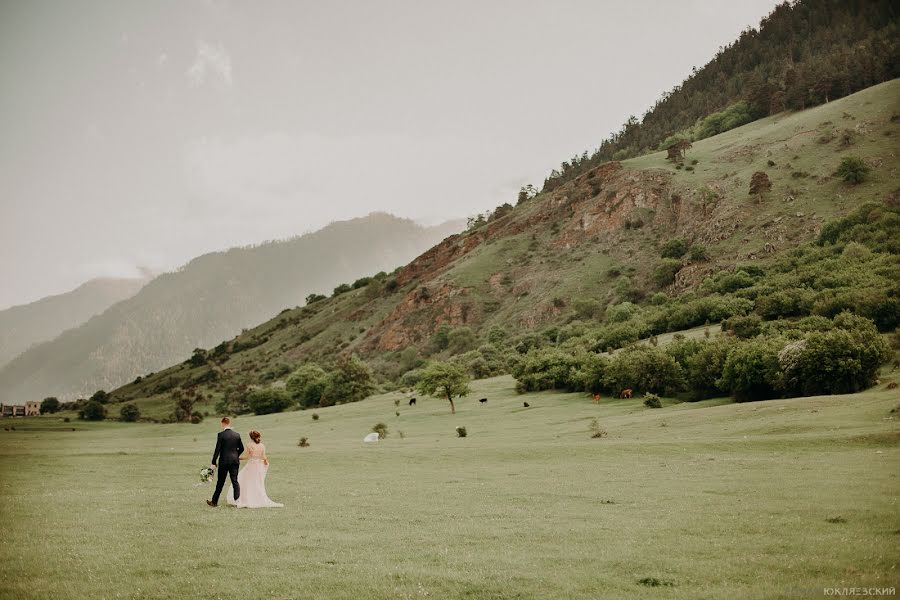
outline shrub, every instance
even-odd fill
[[[105,420],[107,412],[105,407],[98,400],[89,400],[79,411],[79,418],[83,420],[92,421],[96,421]]]
[[[651,296],[650,301],[654,306],[660,306],[665,305],[669,301],[669,297],[665,293],[661,292],[656,292]]]
[[[757,171],[752,175],[750,183],[749,194],[757,197],[757,200],[761,199],[764,195],[770,191],[772,187],[771,181],[766,173],[761,171]]]
[[[631,302],[626,301],[618,304],[610,305],[606,310],[606,318],[609,323],[619,323],[627,321],[633,317],[639,310],[639,307]]]
[[[252,390],[247,397],[247,403],[249,407],[255,414],[260,415],[282,412],[293,404],[293,401],[285,390],[271,388]]]
[[[752,314],[744,316],[737,315],[733,316],[722,322],[722,329],[739,338],[746,339],[752,338],[758,336],[761,332],[761,327],[762,319],[757,315]]]
[[[778,355],[784,343],[778,338],[756,338],[736,345],[730,350],[723,366],[722,375],[717,384],[719,388],[728,391],[739,401],[762,400],[777,397],[776,391],[780,383],[780,368]]]
[[[812,332],[803,339],[788,344],[778,355],[779,365],[784,373],[783,388],[789,395],[839,394],[856,392],[874,385],[879,367],[891,357],[890,348],[871,321],[849,313],[842,313],[835,321],[835,328],[831,330]]]
[[[467,437],[467,430],[465,426],[457,426],[455,429],[456,433],[458,437],[463,438]]]
[[[687,252],[688,246],[686,241],[682,238],[672,238],[663,245],[660,250],[660,256],[663,258],[681,258]]]
[[[607,432],[600,424],[597,418],[593,418],[590,423],[589,428],[592,433],[591,438],[594,439],[598,439],[607,436]]]
[[[755,302],[755,310],[765,319],[772,320],[784,317],[790,317],[806,315],[811,311],[815,294],[812,290],[801,288],[790,288],[759,296]]]
[[[120,419],[125,422],[135,422],[139,420],[140,416],[140,411],[138,407],[131,403],[127,403],[122,406],[120,410]]]
[[[682,387],[682,374],[679,365],[668,355],[660,349],[644,345],[632,345],[615,354],[609,361],[604,380],[608,389],[617,391],[630,388],[635,391],[669,394],[677,392]]]
[[[198,424],[202,422],[203,418],[204,418],[202,414],[198,413],[193,413],[190,418],[190,422],[193,424]]]
[[[307,437],[301,437],[298,442],[298,446],[301,447],[309,447],[310,445]]]
[[[730,347],[730,342],[721,339],[711,342],[703,343],[697,352],[687,357],[682,365],[686,386],[690,399],[697,400],[723,395],[727,392],[719,387],[718,382],[721,377]]]
[[[301,407],[306,408],[318,406],[325,388],[327,378],[327,374],[321,367],[314,363],[307,363],[295,370],[287,379],[285,388],[292,398],[299,403]]]
[[[105,404],[110,401],[110,395],[103,390],[98,390],[88,399],[91,401],[95,401],[100,403]]]
[[[658,395],[652,393],[648,393],[644,395],[643,405],[649,408],[662,408],[662,404],[660,399]]]
[[[582,359],[577,371],[571,376],[570,386],[576,386],[582,390],[594,394],[606,390],[605,377],[608,363],[608,359],[601,355],[594,353],[587,353]]]
[[[681,268],[681,262],[676,259],[668,258],[662,260],[656,267],[653,272],[653,280],[657,286],[661,288],[674,283],[676,275]]]
[[[48,397],[41,402],[40,409],[40,414],[52,414],[57,412],[60,410],[61,404],[57,398],[53,397]]]
[[[698,262],[707,260],[708,256],[706,247],[702,245],[698,244],[692,244],[688,251],[688,254],[691,261]]]
[[[863,160],[857,157],[844,157],[837,169],[835,174],[843,179],[844,181],[854,185],[861,183],[865,180],[870,172],[870,169]]]
[[[379,439],[383,439],[387,437],[388,433],[388,426],[381,422],[375,424],[372,429],[373,432],[378,433]]]
[[[532,349],[513,370],[513,375],[520,384],[517,389],[524,391],[537,391],[555,389],[577,391],[583,388],[584,384],[580,376],[579,371],[582,365],[580,359],[571,353],[556,348]]]
[[[726,293],[731,293],[740,289],[750,287],[756,283],[756,279],[744,270],[739,270],[733,273],[729,272],[721,272],[704,284],[711,292]]]
[[[473,349],[477,346],[478,342],[477,336],[471,328],[463,326],[450,330],[447,336],[447,344],[446,348],[451,355],[459,354]]]
[[[315,421],[319,420],[320,417],[318,413],[312,413],[311,417],[313,421]]]

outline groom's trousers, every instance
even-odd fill
[[[238,483],[239,462],[234,464],[220,465],[217,472],[217,481],[215,491],[211,501],[215,504],[217,504],[225,483],[226,476],[230,476],[230,478],[234,494],[234,499],[237,500],[240,496],[240,487]]]

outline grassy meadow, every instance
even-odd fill
[[[419,398],[419,406],[394,405],[399,395],[381,395],[353,404],[309,411],[236,419],[237,431],[261,430],[271,461],[267,491],[284,509],[252,510],[205,506],[214,485],[198,484],[198,470],[209,462],[217,429],[215,418],[191,425],[63,422],[59,416],[2,421],[0,484],[0,599],[162,598],[470,598],[474,599],[653,598],[789,598],[822,596],[824,587],[898,586],[900,554],[900,432],[896,418],[900,395],[885,383],[862,394],[735,404],[720,400],[691,403],[665,402],[662,409],[646,409],[638,399],[593,402],[582,394],[543,393],[516,396],[511,377],[477,381],[453,417],[445,400]],[[388,438],[366,446],[361,440],[379,420],[389,426]],[[592,439],[590,424],[595,417],[608,435]],[[466,425],[469,437],[456,438],[455,426]],[[301,435],[310,439],[309,448],[297,447]]]

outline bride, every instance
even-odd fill
[[[239,499],[235,502],[233,490],[230,486],[227,495],[227,503],[242,508],[284,507],[283,504],[274,502],[267,496],[265,488],[265,480],[268,469],[268,461],[265,450],[265,445],[261,443],[261,434],[257,431],[250,431],[249,435],[252,441],[248,446],[244,454],[240,456],[240,460],[247,460],[247,465],[239,472],[238,481],[241,493]]]

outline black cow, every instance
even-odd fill
[[[483,404],[487,402],[488,401],[487,398],[483,398],[478,401]]]
[[[409,406],[413,406],[416,405],[416,398],[411,398],[409,401]]]
[[[526,408],[530,407],[530,404],[527,402],[523,402],[523,406]]]

